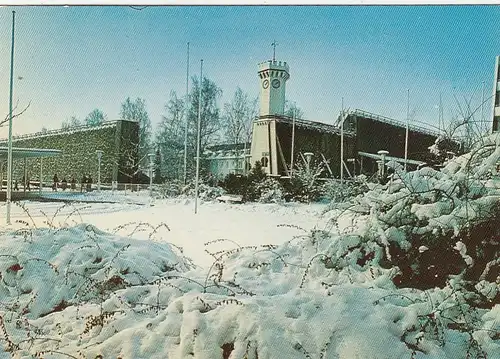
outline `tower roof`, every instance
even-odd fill
[[[272,70],[282,70],[287,72],[288,74],[289,70],[289,65],[285,62],[273,60],[267,60],[269,61],[262,62],[258,64],[259,68],[259,72],[271,69]]]

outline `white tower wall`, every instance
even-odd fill
[[[285,62],[270,60],[259,64],[259,71],[258,73],[260,81],[260,116],[279,115],[283,115],[285,106],[286,81],[289,79],[289,65]]]

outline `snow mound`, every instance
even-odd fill
[[[7,307],[13,306],[22,307],[28,319],[37,318],[56,311],[58,307],[75,305],[93,298],[99,290],[99,296],[106,297],[111,292],[121,287],[140,284],[147,278],[159,277],[169,272],[184,272],[193,268],[192,264],[178,253],[177,249],[165,243],[147,242],[117,236],[103,232],[91,225],[83,224],[77,226],[58,229],[32,229],[27,237],[25,231],[17,231],[3,234],[0,243],[0,271],[2,278],[0,285],[0,302]]]

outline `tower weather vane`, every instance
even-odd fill
[[[276,45],[278,45],[278,44],[275,39],[271,45],[272,47],[273,45],[273,61],[275,61],[275,55],[276,49]]]

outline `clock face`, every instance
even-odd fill
[[[269,80],[265,79],[267,80],[264,80],[262,84],[264,89],[267,89],[269,86]]]
[[[274,79],[272,82],[272,86],[275,88],[279,88],[280,86],[280,81],[278,79]]]

